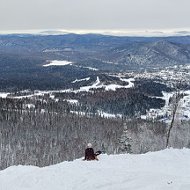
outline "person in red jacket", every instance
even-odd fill
[[[85,156],[84,160],[90,161],[91,160],[98,160],[98,159],[95,153],[94,152],[94,148],[93,150],[92,145],[93,144],[89,143],[88,142],[87,147],[85,151]]]

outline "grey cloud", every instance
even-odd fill
[[[185,28],[190,27],[190,11],[188,10],[190,6],[190,0],[0,0],[0,30],[7,30],[14,29],[12,30],[31,29],[51,29],[55,28],[72,29],[142,29]]]

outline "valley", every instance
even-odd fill
[[[168,130],[172,122],[172,129],[168,145],[175,148],[190,147],[190,65],[190,36],[152,37],[121,37],[92,34],[80,35],[76,34],[54,35],[14,35],[0,35],[0,140],[2,169],[15,164],[30,164],[42,166],[58,163],[64,160],[71,160],[81,157],[87,142],[92,142],[95,148],[103,150],[108,154],[129,153],[137,154],[164,149],[166,145]]]

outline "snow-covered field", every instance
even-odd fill
[[[144,155],[131,155],[127,154],[123,155],[102,155],[99,157],[99,161],[83,161],[79,159],[72,162],[65,162],[56,165],[43,168],[40,168],[32,166],[13,166],[0,172],[0,189],[5,190],[90,190],[88,189],[95,190],[190,190],[190,149],[184,149],[179,150],[175,149],[167,149],[162,151],[143,154]]]
[[[72,64],[73,63],[65,60],[54,60],[49,63],[42,66],[44,67],[53,66],[63,66]]]

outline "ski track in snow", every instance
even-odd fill
[[[168,149],[160,151],[147,153],[140,155],[132,155],[128,154],[118,155],[99,155],[99,161],[83,161],[79,159],[72,162],[65,162],[52,166],[41,168],[30,166],[13,166],[0,172],[0,189],[5,190],[82,190],[125,190],[190,190],[190,149],[184,149],[178,150],[176,149]]]

